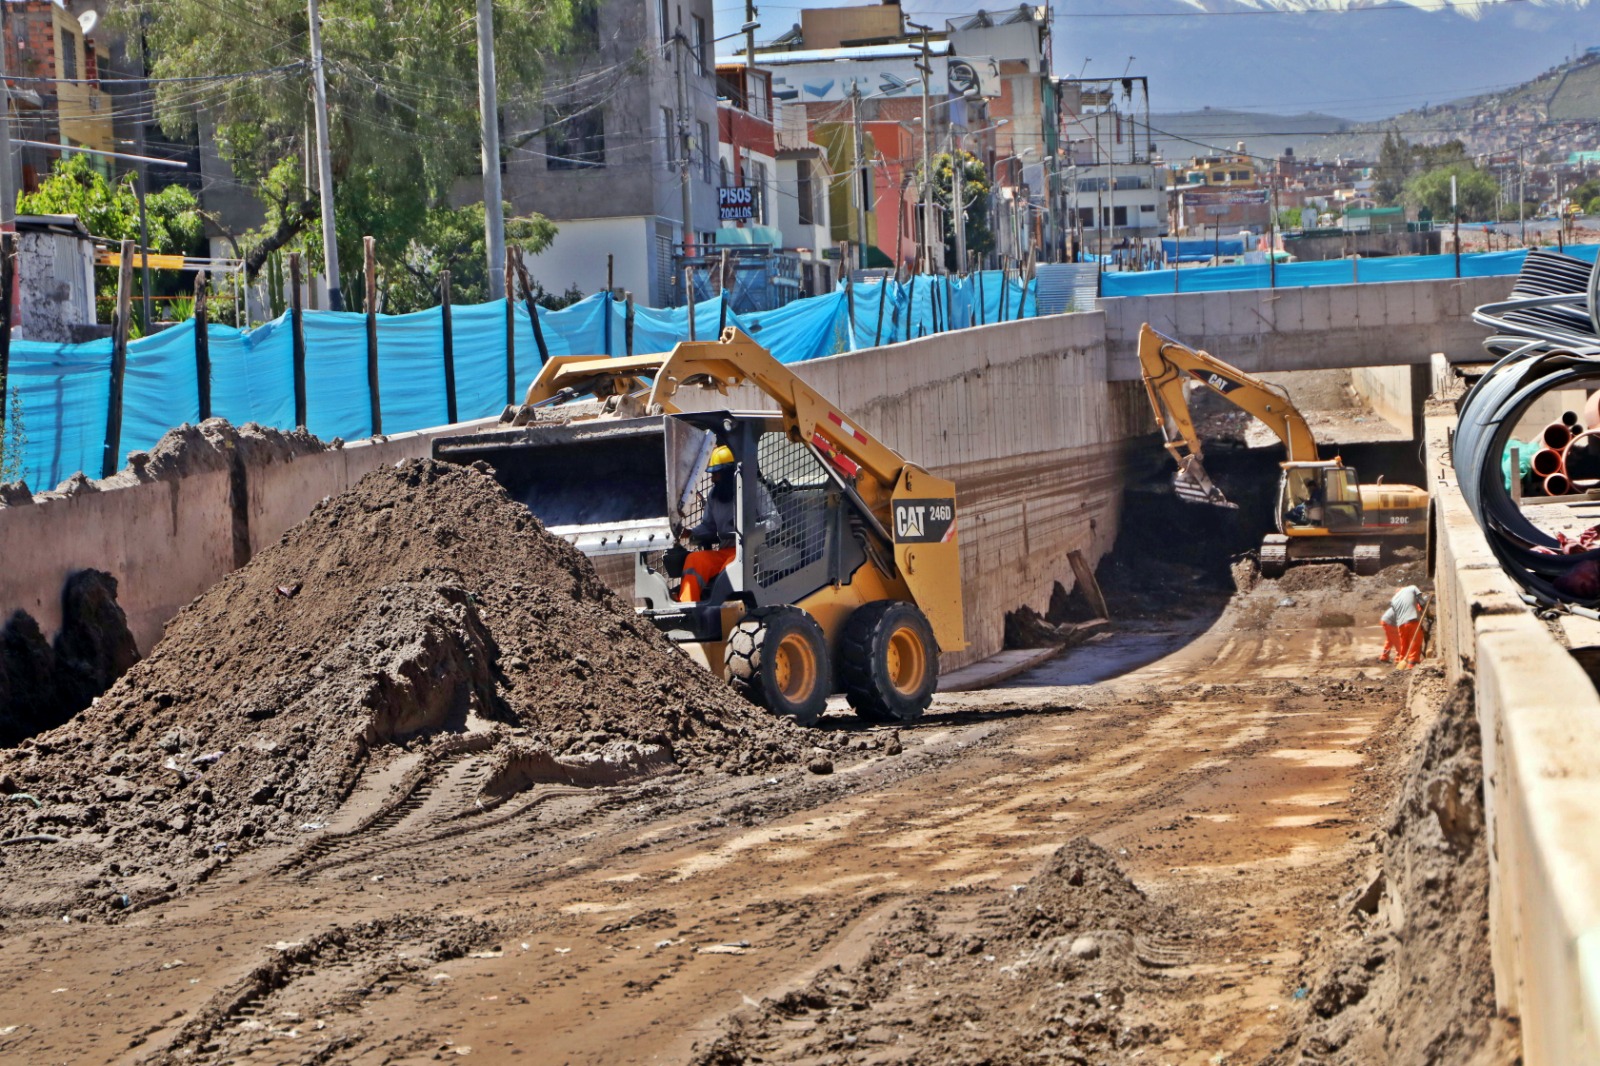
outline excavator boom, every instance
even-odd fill
[[[1185,392],[1187,382],[1194,380],[1265,423],[1284,442],[1289,462],[1310,462],[1318,460],[1317,444],[1308,424],[1288,398],[1268,384],[1201,350],[1192,349],[1142,324],[1138,350],[1142,377],[1158,425],[1162,430],[1166,448],[1180,467],[1174,483],[1181,497],[1202,502],[1232,506],[1202,468],[1203,444],[1195,427]]]

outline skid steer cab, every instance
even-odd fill
[[[435,457],[458,463],[486,462],[511,495],[526,504],[547,528],[588,555],[613,588],[631,587],[636,609],[693,658],[770,711],[812,725],[832,692],[843,692],[858,716],[871,721],[912,721],[927,708],[937,685],[940,651],[964,648],[954,485],[906,461],[873,438],[748,337],[731,328],[716,342],[682,342],[669,354],[621,358],[559,357],[544,367],[522,406],[508,409],[499,429],[434,441]],[[741,385],[759,389],[774,410],[685,410],[693,393]]]

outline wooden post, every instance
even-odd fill
[[[506,363],[505,368],[505,401],[508,406],[516,403],[515,390],[516,377],[515,370],[515,277],[511,249],[507,248],[505,255],[504,279]]]
[[[950,274],[946,273],[944,281],[945,294],[944,303],[945,326],[947,330],[958,328],[954,320],[953,287]]]
[[[307,388],[306,359],[301,292],[302,277],[300,253],[291,253],[289,257],[291,284],[291,316],[294,405],[294,425],[301,428],[307,426]],[[369,344],[372,335],[369,329]]]
[[[378,365],[378,342],[375,238],[367,236],[363,238],[364,251],[365,295],[367,346],[367,374],[369,390],[371,433],[374,437],[382,435],[381,399],[380,395]]]
[[[1001,289],[999,296],[999,308],[998,321],[1002,323],[1007,320],[1008,302],[1009,266],[1002,260],[1000,283]]]
[[[208,313],[207,308],[208,288],[206,271],[199,271],[196,277],[194,289],[194,313],[193,317],[199,417],[202,422],[211,417],[211,363],[209,353]]]
[[[101,476],[110,477],[120,466],[117,457],[119,453],[131,301],[133,254],[134,241],[124,240],[121,244],[116,308],[114,312],[110,392]]]
[[[15,259],[16,233],[8,232],[0,235],[0,460],[4,459],[7,420],[10,410],[9,402],[11,386],[9,364],[11,337],[15,313],[13,294],[15,271]]]
[[[880,298],[878,302],[874,340],[874,347],[881,345],[884,313],[887,297],[888,285],[891,279],[887,276],[880,279]]]
[[[603,313],[603,342],[604,352],[608,357],[613,355],[613,308],[614,300],[613,289],[608,287],[605,293],[605,305]]]
[[[635,310],[633,296],[630,290],[625,296],[625,318],[624,329],[625,353],[628,357],[633,355],[634,341]]]
[[[847,273],[844,278],[847,309],[848,332],[847,337],[847,350],[855,350],[854,330],[855,320],[855,304],[853,288],[853,278]]]
[[[719,286],[719,315],[718,338],[726,327],[727,304],[728,252],[725,247],[720,253],[718,286]]]
[[[548,363],[549,353],[542,331],[538,307],[533,295],[531,278],[525,266],[520,249],[513,248],[508,254],[512,255],[516,274],[521,286],[540,360],[541,367]]]
[[[441,272],[441,321],[444,377],[447,409],[447,423],[452,424],[458,421],[453,339],[451,272],[447,269]]]
[[[696,321],[693,279],[693,267],[685,267],[684,272],[688,330],[688,339],[693,342],[696,338]]]
[[[610,292],[614,290],[614,254],[607,254],[607,291]]]
[[[906,316],[903,340],[911,340],[914,316],[914,300],[917,276],[915,272],[909,278],[906,303]]]

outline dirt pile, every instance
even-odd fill
[[[9,747],[28,737],[60,725],[88,705],[139,659],[139,653],[117,598],[117,580],[109,574],[91,569],[78,571],[69,577],[62,592],[62,627],[53,643],[46,640],[35,619],[25,611],[16,611],[0,630],[0,747]]]
[[[1516,1024],[1496,1017],[1488,933],[1488,870],[1480,735],[1469,681],[1451,691],[1409,767],[1381,845],[1382,871],[1366,884],[1351,886],[1351,922],[1308,981],[1310,1010],[1301,1031],[1275,1063],[1336,1062],[1361,1066],[1394,1063],[1459,1063],[1468,1066],[1502,1066],[1521,1060]]]
[[[696,1066],[727,1066],[743,1062],[1002,1063],[1073,1064],[1151,1061],[1168,1034],[1156,1000],[1176,996],[1191,979],[1166,972],[1188,960],[1196,935],[1173,910],[1150,902],[1104,849],[1081,837],[1063,846],[1027,884],[1004,890],[969,890],[940,895],[901,909],[858,967],[827,969],[806,987],[735,1017],[721,1036],[696,1052]]]
[[[365,770],[395,758],[457,744],[464,733],[554,756],[602,756],[609,764],[751,771],[802,760],[809,734],[748,704],[684,656],[601,582],[586,558],[544,528],[489,477],[467,468],[416,459],[370,474],[180,612],[153,653],[74,720],[0,755],[0,791],[27,793],[31,800],[0,804],[0,842],[41,833],[57,840],[0,850],[7,881],[34,867],[77,878],[80,891],[112,908],[135,880],[171,885],[202,874],[221,858],[266,841],[290,841],[325,825]]]

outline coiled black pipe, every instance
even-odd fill
[[[1540,397],[1553,390],[1570,389],[1591,382],[1600,383],[1600,337],[1595,347],[1578,350],[1542,348],[1501,359],[1463,399],[1452,444],[1452,459],[1461,494],[1505,572],[1541,601],[1600,605],[1600,549],[1574,554],[1559,554],[1557,538],[1533,524],[1512,500],[1504,479],[1502,461],[1508,442],[1522,417]]]

